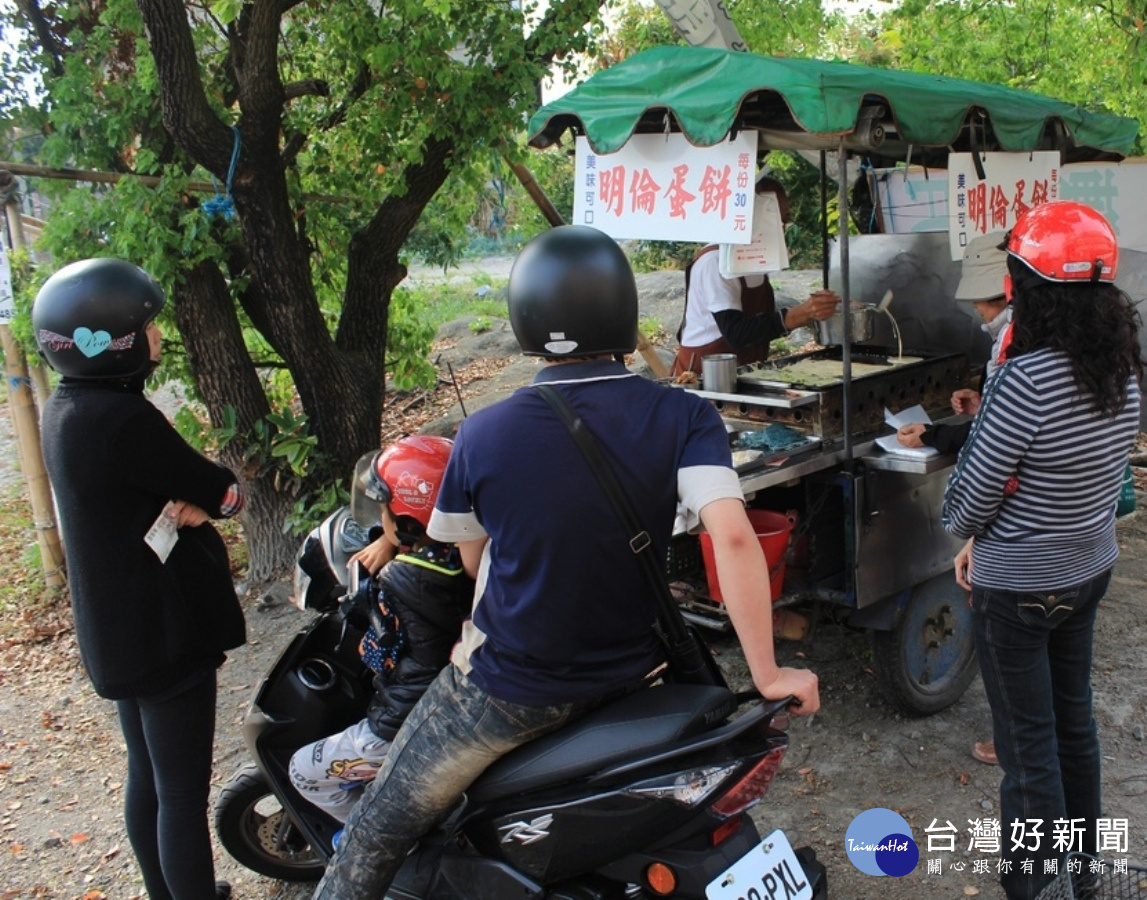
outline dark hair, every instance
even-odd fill
[[[1138,338],[1141,319],[1128,295],[1113,284],[1085,282],[1053,282],[1039,277],[1010,254],[1007,262],[1014,286],[1012,340],[1005,355],[1010,359],[1041,349],[1059,350],[1068,356],[1075,379],[1092,398],[1096,409],[1103,416],[1112,417],[1122,409],[1127,399],[1127,381],[1134,374],[1138,380],[1143,377],[1144,363]]]
[[[787,198],[787,193],[785,188],[781,182],[772,176],[762,175],[757,180],[755,186],[755,194],[770,193],[774,193],[781,197]]]

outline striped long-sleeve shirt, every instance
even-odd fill
[[[943,528],[957,537],[975,537],[972,554],[972,581],[976,586],[1015,591],[1047,590],[1073,586],[1095,577],[1113,564],[1118,554],[1115,533],[1115,510],[1129,452],[1138,431],[1140,393],[1134,378],[1129,382],[1127,403],[1115,417],[1103,418],[1074,380],[1066,354],[1045,349],[1011,360],[995,373],[948,485],[942,509]]]

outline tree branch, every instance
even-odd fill
[[[336,108],[330,112],[322,126],[322,131],[328,131],[343,123],[351,106],[366,93],[372,83],[372,79],[369,67],[364,64],[359,68],[354,81],[346,95]],[[297,156],[309,139],[309,135],[296,131],[287,138],[282,154],[285,165],[290,167],[295,164]]]
[[[164,125],[191,157],[221,179],[226,179],[234,139],[228,127],[212,111],[202,85],[192,34],[183,4],[178,0],[136,0],[147,26],[149,42],[161,85]]]
[[[64,46],[56,38],[37,0],[18,0],[18,7],[31,24],[41,47],[51,60],[51,73],[53,77],[59,77],[64,74],[63,57]]]
[[[576,28],[582,28],[592,19],[594,12],[605,6],[604,0],[565,0],[565,2],[550,4],[542,20],[525,41],[525,55],[530,61],[552,64],[557,53],[568,50],[568,38],[563,41],[554,41],[554,34],[568,35]],[[552,49],[542,51],[540,47],[543,41],[553,43]]]
[[[304,96],[318,96],[327,97],[331,94],[329,84],[324,80],[315,78],[289,83],[284,86],[284,98],[287,102]]]

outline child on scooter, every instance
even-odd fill
[[[448,659],[473,602],[474,583],[465,573],[456,547],[427,539],[425,532],[453,444],[449,439],[415,434],[400,439],[377,455],[371,467],[367,496],[381,503],[382,536],[351,559],[353,564],[361,564],[373,577],[364,583],[359,592],[368,605],[371,625],[359,648],[363,660],[375,673],[375,695],[364,719],[339,733],[302,747],[291,757],[290,778],[302,796],[343,823],[361,794],[361,787],[376,776],[396,731]]]

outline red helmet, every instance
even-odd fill
[[[453,445],[451,440],[441,437],[415,434],[403,437],[375,455],[371,466],[367,489],[367,496],[389,506],[394,517],[409,516],[425,528],[428,524]]]
[[[1059,282],[1089,281],[1114,283],[1118,262],[1118,243],[1114,230],[1106,218],[1093,208],[1075,201],[1053,201],[1033,207],[1021,216],[1006,238],[1005,247],[1008,254],[1017,258],[1042,279]]]

